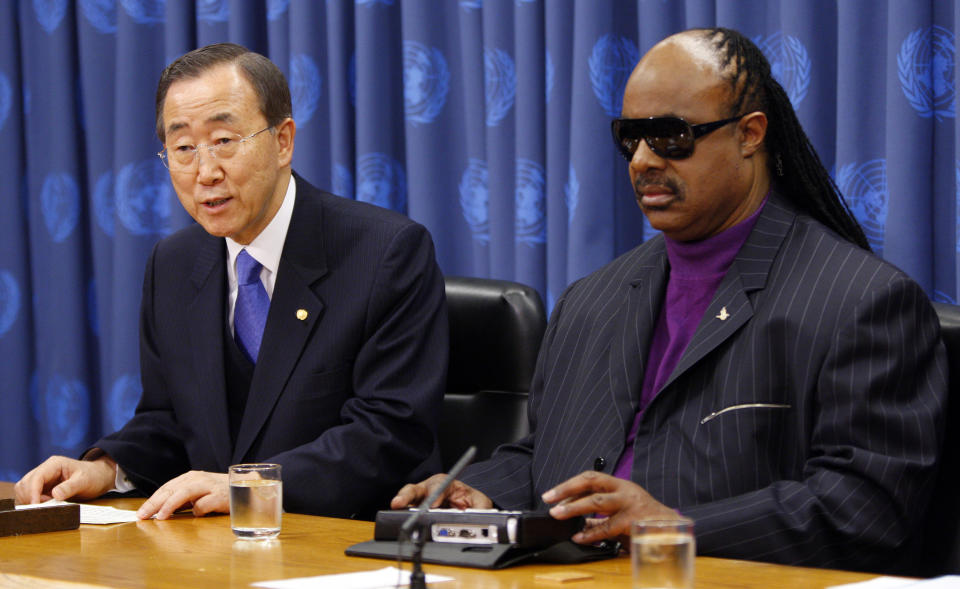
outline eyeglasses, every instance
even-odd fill
[[[167,169],[175,171],[185,170],[192,167],[201,148],[205,148],[211,157],[223,160],[231,158],[239,153],[243,144],[260,134],[272,128],[272,125],[246,136],[235,134],[218,138],[213,144],[183,145],[177,145],[171,149],[166,147],[157,154]]]
[[[639,119],[627,119],[623,118],[613,119],[611,127],[615,143],[625,159],[631,161],[640,143],[641,139],[645,141],[652,151],[660,157],[671,159],[683,159],[693,155],[695,140],[723,126],[742,119],[747,113],[737,116],[704,124],[692,125],[680,117],[654,117]]]

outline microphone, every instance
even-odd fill
[[[435,489],[406,520],[402,525],[399,537],[401,543],[404,534],[414,542],[414,549],[412,555],[412,568],[408,585],[412,589],[426,589],[425,575],[422,568],[422,555],[425,542],[425,530],[417,529],[414,535],[413,531],[422,516],[436,500],[450,485],[459,475],[462,470],[471,462],[476,452],[475,446],[470,446],[450,470],[442,484]]]
[[[409,536],[411,531],[422,516],[436,500],[450,485],[467,465],[471,462],[475,455],[476,451],[476,447],[471,445],[454,465],[450,470],[442,484],[433,491],[407,519],[401,526],[401,534],[406,534]]]

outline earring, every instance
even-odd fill
[[[776,155],[776,170],[778,176],[783,177],[784,175],[783,168],[783,164],[781,156],[778,152]]]

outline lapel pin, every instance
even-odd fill
[[[298,320],[304,321],[308,318],[308,314],[309,315],[307,310],[301,308],[296,311],[296,316]]]
[[[724,321],[730,316],[727,311],[725,305],[723,308],[722,306],[720,313],[715,317],[723,321]]]

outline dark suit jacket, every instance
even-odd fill
[[[96,443],[122,466],[140,491],[148,492],[190,469],[225,472],[230,464],[254,461],[281,463],[285,510],[336,516],[368,515],[387,502],[401,485],[439,470],[436,433],[447,365],[448,331],[443,280],[427,230],[398,213],[324,193],[298,177],[295,206],[282,254],[259,356],[235,447],[230,444],[224,370],[224,335],[227,281],[225,240],[208,235],[198,224],[158,242],[146,267],[141,313],[141,364],[143,395],[133,418],[119,431]],[[303,321],[297,315],[301,308],[309,314]]]
[[[895,558],[914,533],[927,503],[939,446],[946,387],[946,365],[936,317],[923,291],[901,271],[833,234],[774,194],[723,280],[675,370],[644,413],[636,441],[632,479],[665,504],[694,519],[699,552],[706,555],[877,570],[898,567]],[[669,271],[663,237],[656,237],[571,286],[557,302],[540,354],[530,397],[531,436],[499,450],[488,462],[472,465],[463,478],[505,508],[541,508],[540,493],[587,469],[613,471],[637,409],[651,336],[659,315]]]

